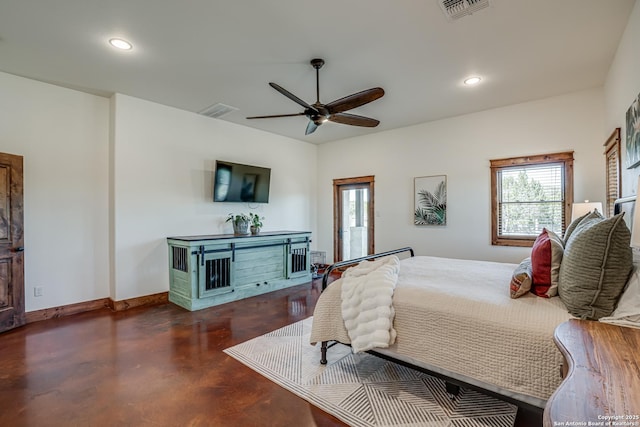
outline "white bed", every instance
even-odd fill
[[[554,344],[553,335],[556,326],[571,318],[560,298],[540,298],[531,293],[515,300],[509,297],[509,284],[516,264],[417,256],[402,260],[393,299],[395,311],[394,327],[397,333],[396,342],[387,349],[374,349],[379,353],[481,388],[542,409],[546,401],[561,382],[560,371],[562,356]],[[319,298],[314,314],[311,342],[336,341],[347,344],[351,343],[341,316],[341,278],[329,285]]]
[[[561,383],[560,370],[563,359],[553,340],[554,330],[558,325],[571,318],[596,319],[625,326],[640,327],[640,275],[637,262],[633,264],[629,226],[625,224],[624,205],[635,203],[635,196],[616,201],[616,215],[606,219],[596,211],[575,219],[568,227],[563,240],[556,236],[553,244],[546,229],[536,240],[530,260],[534,272],[548,269],[558,272],[554,293],[547,287],[537,296],[525,287],[519,298],[510,298],[510,285],[517,266],[519,276],[521,269],[516,264],[419,256],[414,258],[412,248],[405,248],[352,261],[363,261],[410,251],[412,256],[400,262],[391,299],[393,320],[390,338],[397,334],[395,342],[386,348],[372,348],[373,353],[421,368],[449,379],[453,384],[473,386],[501,396],[525,408],[544,408],[547,400]],[[350,292],[350,273],[335,281],[324,290],[316,305],[311,336],[311,343],[323,343],[322,362],[326,362],[326,343],[334,341],[350,344],[350,339],[343,320],[341,284]],[[544,265],[534,260],[546,243],[551,246],[548,264]],[[348,261],[329,267],[345,266]]]

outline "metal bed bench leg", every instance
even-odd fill
[[[460,391],[460,386],[445,381],[446,392],[450,394],[452,399],[458,395]]]
[[[328,364],[327,363],[327,356],[328,342],[326,341],[322,341],[321,344],[321,358],[320,363],[324,365]]]

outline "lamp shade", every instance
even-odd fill
[[[598,210],[598,212],[602,213],[602,202],[590,202],[586,199],[585,202],[575,203],[572,204],[572,214],[571,219],[572,221],[586,214],[595,210]]]

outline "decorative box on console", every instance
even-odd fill
[[[174,303],[192,311],[301,284],[311,280],[310,261],[311,232],[279,231],[281,232],[263,232],[257,235],[215,235],[168,237],[170,283],[169,300]]]

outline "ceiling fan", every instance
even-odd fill
[[[327,121],[354,126],[370,127],[374,127],[379,124],[379,120],[354,114],[345,113],[345,111],[358,107],[378,99],[384,95],[384,90],[379,87],[373,88],[356,93],[347,96],[326,104],[322,104],[319,99],[319,71],[326,62],[322,59],[315,58],[310,61],[311,65],[316,69],[316,88],[317,98],[315,103],[311,105],[291,93],[277,84],[270,81],[269,85],[282,94],[306,109],[300,113],[247,117],[247,119],[255,119],[300,116],[305,115],[309,120],[305,133],[306,136],[312,133],[323,123]]]

